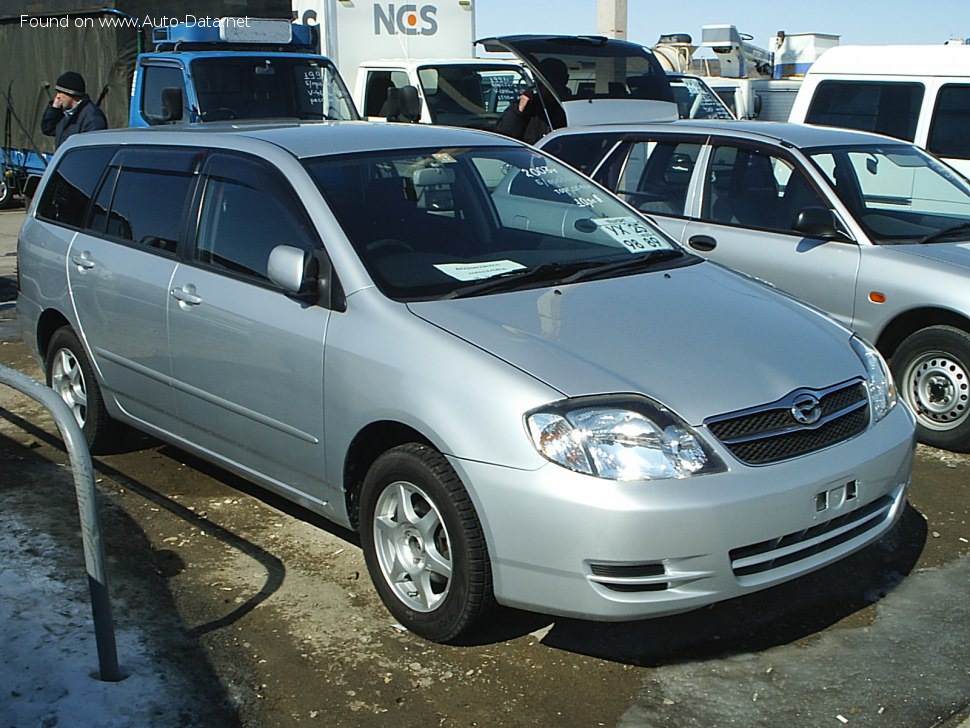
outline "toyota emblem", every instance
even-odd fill
[[[822,415],[822,410],[818,398],[812,394],[805,393],[796,397],[791,407],[790,411],[795,420],[804,425],[812,425],[819,421]]]

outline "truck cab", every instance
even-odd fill
[[[279,20],[244,18],[222,18],[218,27],[177,25],[153,29],[155,52],[139,54],[134,76],[128,126],[139,127],[176,123],[186,124],[243,119],[347,120],[359,118],[350,95],[332,62],[328,58],[312,53],[317,44],[311,28]]]

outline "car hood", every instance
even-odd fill
[[[970,270],[970,242],[962,242],[960,243],[933,243],[916,245],[894,246],[887,247],[890,251],[913,255]]]
[[[695,426],[710,416],[771,402],[800,387],[821,388],[863,374],[862,364],[848,345],[850,333],[825,315],[714,265],[702,263],[682,268],[564,286],[528,290],[463,299],[408,304],[412,313],[508,362],[568,396],[613,393],[640,393],[665,404]]]

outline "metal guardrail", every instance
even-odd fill
[[[67,450],[71,462],[80,517],[84,555],[92,606],[99,663],[99,676],[102,681],[117,682],[126,678],[119,668],[107,581],[103,543],[97,506],[97,494],[90,453],[81,429],[68,406],[53,390],[20,372],[0,364],[0,383],[11,387],[45,406],[53,416]]]

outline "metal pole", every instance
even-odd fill
[[[54,391],[19,371],[0,365],[0,383],[12,387],[43,405],[51,412],[68,452],[73,473],[81,526],[83,547],[94,621],[101,681],[117,682],[125,678],[119,668],[107,581],[103,543],[97,507],[97,494],[90,453],[81,429],[68,406]]]
[[[598,4],[597,13],[597,34],[626,41],[628,24],[627,19],[627,0],[597,0]]]

